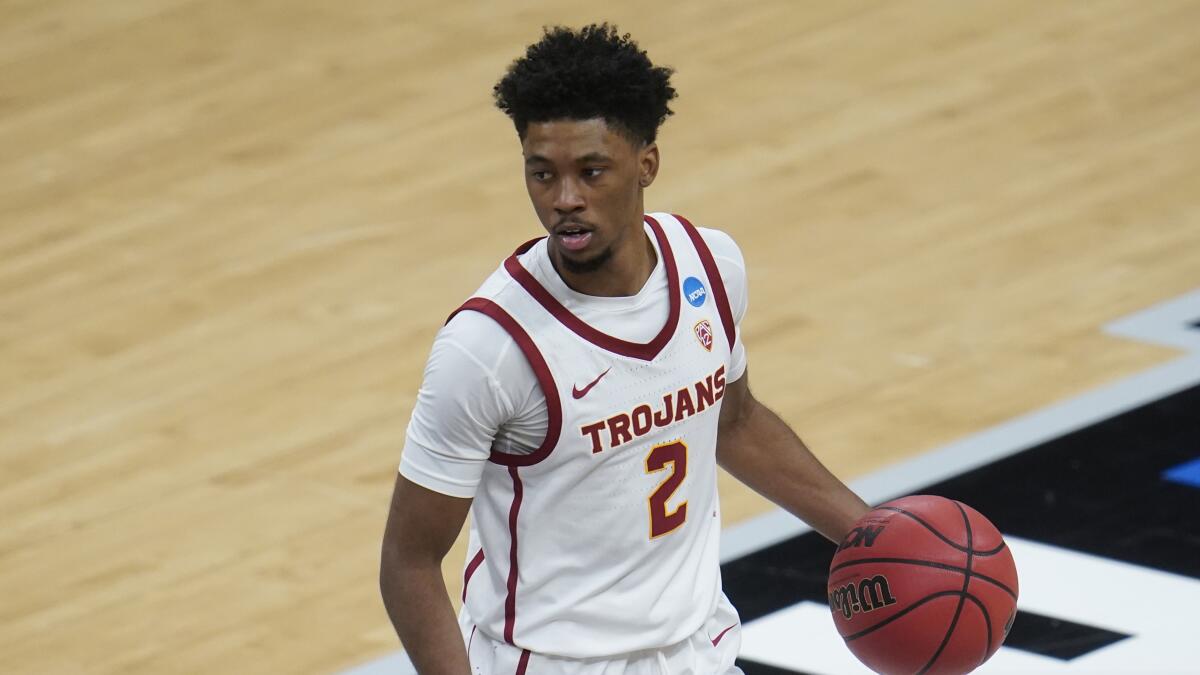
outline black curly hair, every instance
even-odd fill
[[[545,29],[542,39],[528,47],[524,56],[515,60],[492,90],[496,105],[512,119],[519,135],[523,140],[529,123],[563,119],[580,120],[603,118],[609,126],[638,143],[654,141],[659,127],[672,112],[667,103],[677,96],[669,81],[673,69],[654,65],[629,34],[622,34],[607,23],[587,25],[577,31],[561,26]]]

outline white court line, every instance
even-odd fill
[[[869,503],[880,503],[971,470],[1200,383],[1200,332],[1189,325],[1200,318],[1200,288],[1184,295],[1108,324],[1104,331],[1114,335],[1185,350],[1190,354],[1076,397],[1024,415],[948,445],[851,481],[850,486]],[[721,561],[726,562],[811,530],[807,525],[779,508],[726,529],[722,534]],[[403,652],[397,652],[343,672],[339,675],[415,675],[415,670]]]
[[[1105,328],[1105,332],[1115,335],[1149,343],[1200,353],[1200,330],[1189,324],[1200,319],[1200,288],[1172,300],[1154,306],[1109,324]]]
[[[1067,662],[1003,646],[979,671],[994,674],[1037,673],[1041,675],[1094,675],[1098,673],[1170,673],[1193,661],[1195,629],[1176,612],[1164,611],[1164,600],[1180,608],[1200,605],[1200,580],[1064,549],[1012,536],[1005,536],[1015,558],[1022,566],[1019,606],[1026,611],[1133,635]],[[872,675],[842,644],[827,604],[807,601],[783,608],[743,626],[741,655],[756,662],[783,668],[798,667],[807,672]]]

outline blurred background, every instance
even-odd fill
[[[332,673],[399,649],[377,593],[378,547],[408,417],[435,330],[514,247],[541,232],[525,194],[513,126],[491,103],[491,85],[546,25],[610,20],[635,37],[655,62],[675,67],[676,113],[659,134],[664,166],[646,204],[733,234],[749,263],[750,310],[743,328],[757,395],[788,419],[834,472],[849,480],[1175,357],[1174,351],[1105,335],[1104,324],[1200,286],[1200,2],[1119,1],[638,3],[241,0],[0,0],[0,598],[0,671],[11,673]],[[728,525],[765,512],[769,504],[725,478],[721,486]],[[445,564],[456,596],[462,549]]]

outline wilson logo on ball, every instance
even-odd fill
[[[850,583],[835,589],[829,593],[829,603],[834,612],[840,612],[845,619],[850,620],[854,614],[868,612],[897,603],[896,598],[892,595],[887,578],[881,574],[873,577],[864,579],[857,583]]]
[[[881,525],[877,527],[866,526],[862,527],[856,527],[849,532],[838,547],[838,552],[851,548],[859,546],[872,547],[876,539],[884,530],[886,526]]]

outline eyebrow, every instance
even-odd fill
[[[611,157],[605,154],[597,152],[591,152],[576,159],[577,163],[609,162],[613,161]],[[538,163],[551,163],[549,159],[541,155],[535,154],[525,158],[525,164],[528,165]]]

